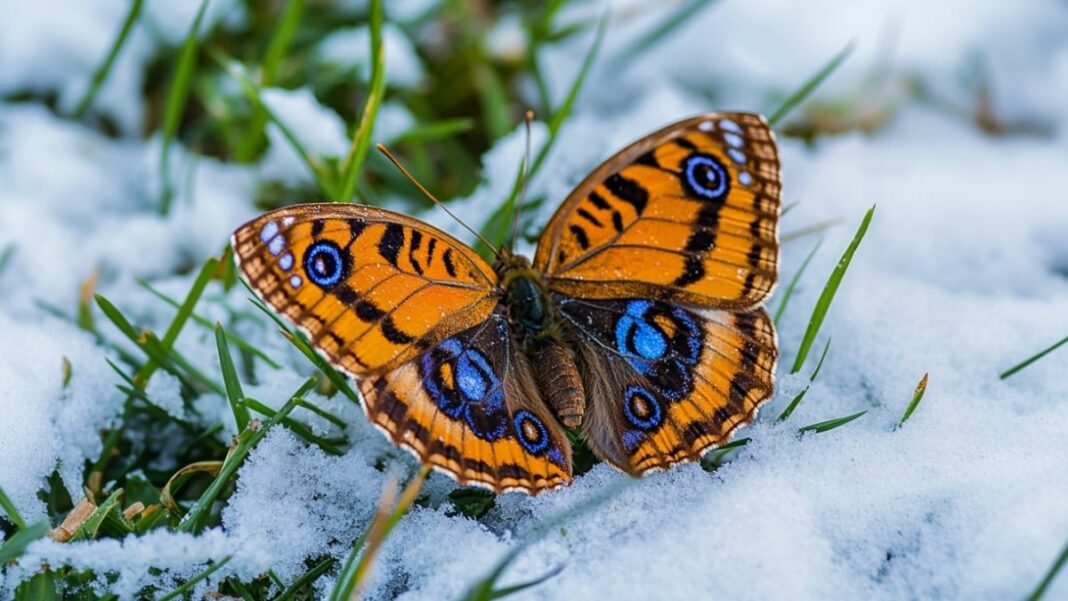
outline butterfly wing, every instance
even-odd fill
[[[551,289],[569,296],[584,298],[645,298],[675,301],[714,309],[741,309],[753,307],[767,297],[776,281],[779,246],[777,231],[781,189],[779,160],[773,136],[763,116],[747,113],[712,113],[679,122],[636,142],[600,166],[570,194],[549,223],[540,240],[533,266],[546,275]]]
[[[571,448],[538,395],[525,357],[515,349],[497,297],[495,271],[471,249],[441,231],[403,215],[359,205],[316,204],[295,206],[271,212],[239,228],[231,239],[241,273],[257,295],[306,334],[313,346],[335,365],[358,380],[369,419],[399,445],[411,450],[418,458],[464,483],[483,486],[498,491],[521,490],[533,493],[571,482]]]
[[[571,448],[561,430],[538,396],[528,362],[512,341],[503,308],[482,323],[438,342],[413,360],[375,378],[360,381],[368,418],[397,444],[410,450],[422,461],[456,478],[460,483],[482,486],[498,492],[513,490],[535,493],[571,482]]]
[[[274,210],[237,229],[231,241],[241,273],[257,296],[298,327],[327,359],[354,377],[383,372],[409,360],[434,343],[488,319],[497,303],[492,294],[498,280],[492,268],[473,250],[443,232],[411,218],[392,212],[360,205],[308,204]]]
[[[778,348],[772,322],[763,309],[739,313],[714,310],[694,310],[669,302],[642,299],[620,300],[592,300],[557,297],[558,308],[577,333],[575,348],[590,404],[582,432],[592,449],[603,459],[625,472],[637,475],[668,467],[679,462],[699,459],[703,452],[727,442],[735,429],[755,419],[757,408],[771,395]]]

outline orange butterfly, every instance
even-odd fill
[[[533,262],[502,247],[493,266],[466,245],[422,221],[382,209],[346,204],[299,205],[272,211],[239,228],[231,239],[240,270],[257,295],[296,326],[329,361],[359,382],[367,417],[395,443],[464,484],[534,493],[572,481],[571,449],[564,428],[575,429],[600,458],[626,473],[638,475],[694,459],[728,440],[772,394],[777,343],[772,321],[760,306],[777,280],[780,167],[773,135],[762,116],[746,113],[712,113],[679,122],[637,141],[601,165],[570,194],[542,233]]]

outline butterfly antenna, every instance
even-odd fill
[[[488,248],[498,258],[500,258],[500,252],[488,240],[458,217],[441,201],[437,198],[419,182],[415,178],[383,144],[380,143],[375,146],[406,178],[411,183],[429,199],[436,205],[443,209],[446,213],[472,234]]]
[[[513,210],[513,220],[510,247],[514,251],[518,236],[520,217],[523,205],[525,201],[528,181],[530,176],[531,162],[531,126],[534,115],[533,111],[528,110],[525,115],[525,156],[522,165],[522,172],[518,197]]]

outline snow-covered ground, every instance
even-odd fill
[[[708,599],[874,598],[1019,599],[1034,587],[1068,538],[1068,349],[1061,349],[1004,382],[997,374],[1068,334],[1068,4],[1051,0],[922,2],[914,0],[868,2],[760,0],[718,3],[637,60],[613,62],[658,15],[620,21],[553,151],[532,187],[557,200],[602,159],[641,134],[690,114],[723,107],[768,111],[852,39],[858,48],[816,97],[885,109],[887,122],[876,131],[818,138],[812,145],[780,136],[786,203],[801,201],[783,220],[784,233],[837,217],[783,317],[778,397],[746,433],[753,441],[713,474],[691,465],[645,479],[526,550],[503,581],[523,582],[563,565],[563,572],[523,594],[524,598]],[[85,462],[100,454],[100,432],[117,418],[123,403],[104,349],[83,331],[42,311],[39,299],[73,313],[81,281],[100,268],[98,290],[147,327],[164,328],[173,313],[133,282],[141,277],[180,298],[192,280],[171,275],[220,252],[231,230],[256,213],[250,201],[260,179],[308,177],[275,131],[265,162],[249,169],[173,152],[181,184],[175,211],[164,219],[155,210],[160,139],[139,139],[143,67],[162,40],[178,40],[191,20],[193,3],[146,2],[153,35],[137,30],[99,100],[125,134],[109,139],[36,103],[0,103],[0,250],[15,248],[0,283],[0,485],[30,522],[46,515],[36,492],[56,467],[77,499]],[[307,446],[286,429],[274,428],[242,467],[221,526],[196,537],[160,532],[138,538],[72,544],[38,541],[0,579],[0,598],[45,562],[120,574],[112,589],[129,597],[152,580],[199,573],[208,560],[234,556],[207,584],[232,573],[247,578],[271,569],[287,582],[306,571],[308,557],[342,556],[369,519],[389,474],[409,474],[414,462],[390,446],[346,400],[312,398],[349,421],[352,446],[339,458]],[[368,594],[375,598],[454,599],[540,522],[595,495],[620,476],[601,464],[566,489],[534,498],[509,494],[480,522],[454,515],[445,496],[454,484],[437,474],[427,484],[431,502],[408,515],[382,550]],[[61,108],[76,102],[125,13],[124,1],[52,2],[5,8],[0,23],[0,93],[52,90]],[[834,338],[823,371],[787,425],[772,420],[803,386],[816,358],[798,375],[787,374],[817,295],[862,215],[874,203],[876,216],[835,300],[816,346]],[[263,366],[249,395],[277,407],[310,370],[270,324],[245,321],[240,333],[286,364],[278,372]],[[486,182],[453,210],[477,223],[507,195],[523,143],[519,128],[484,156]],[[316,151],[344,149],[344,127],[308,94],[276,92],[273,103]],[[541,57],[555,94],[564,94],[590,42],[585,37]],[[204,370],[217,370],[213,334],[189,326],[177,347]],[[983,82],[1007,135],[984,134],[969,117]],[[865,410],[862,419],[827,433],[798,437],[796,426]],[[150,394],[169,410],[183,414],[176,381],[157,373]],[[784,244],[784,278],[791,277],[818,237],[808,236]],[[227,309],[251,310],[241,289],[202,309],[210,319],[227,319]],[[204,420],[231,419],[225,398],[207,394],[196,402]],[[923,402],[904,428],[894,428],[925,371],[931,380]],[[398,30],[395,40],[405,76],[418,80],[418,63]],[[219,1],[208,19],[242,19],[241,10]],[[324,56],[341,56],[351,39],[324,39]],[[1047,595],[1068,599],[1068,576],[1061,576]],[[441,214],[430,213],[426,219],[456,230]],[[61,380],[64,357],[72,365],[69,385]],[[601,14],[595,4],[568,17]],[[294,416],[323,428],[309,412]],[[375,469],[384,455],[392,469]]]

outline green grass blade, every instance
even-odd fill
[[[915,390],[911,400],[898,425],[899,428],[906,422],[916,409],[925,394],[928,382],[928,373],[925,373],[919,382]]]
[[[1068,544],[1066,544],[1057,558],[1037,586],[1027,598],[1027,601],[1039,601],[1045,594],[1049,586],[1060,571],[1068,561]]]
[[[491,142],[496,141],[505,136],[510,130],[512,121],[507,92],[500,76],[488,59],[482,58],[480,64],[474,69],[475,85],[481,110],[483,116],[482,121],[486,136]]]
[[[0,546],[0,566],[19,557],[28,545],[44,536],[49,530],[49,526],[46,521],[42,521],[20,529],[4,541]]]
[[[298,155],[319,187],[328,199],[335,196],[336,186],[321,164],[304,146],[284,121],[271,109],[263,102],[259,89],[245,71],[243,66],[220,50],[213,48],[210,52],[211,57],[240,84],[250,102],[261,107],[270,122],[276,126],[282,135]]]
[[[612,61],[613,70],[623,70],[635,59],[666,38],[681,26],[692,21],[695,15],[713,3],[716,0],[690,0],[682,4],[653,28],[631,43],[626,46],[628,47]]]
[[[853,257],[866,232],[874,214],[875,206],[873,205],[866,213],[856,233],[827,281],[823,290],[814,308],[796,358],[790,373],[797,373],[802,367],[821,326]]]
[[[360,404],[359,397],[349,385],[345,377],[336,370],[313,349],[301,332],[293,329],[270,309],[253,296],[250,301],[276,323],[285,338],[297,348],[311,363],[323,373],[335,388],[356,404]]]
[[[26,523],[17,509],[6,494],[2,488],[0,488],[0,506],[4,511],[8,518],[18,529],[22,529],[26,527]]]
[[[751,439],[747,437],[734,440],[726,444],[711,450],[704,455],[700,461],[701,467],[706,471],[711,472],[715,471],[721,467],[728,456],[737,450],[747,445]]]
[[[599,23],[594,40],[586,54],[582,65],[561,105],[554,110],[551,118],[548,123],[549,133],[546,141],[539,150],[532,162],[530,176],[532,179],[540,168],[549,153],[557,138],[560,130],[570,115],[575,102],[583,87],[590,71],[602,47],[609,21],[606,14]]]
[[[108,515],[113,512],[121,510],[119,503],[124,492],[121,488],[116,490],[102,503],[93,511],[90,515],[77,529],[72,536],[70,540],[74,542],[82,540],[94,540]]]
[[[205,389],[222,395],[226,394],[224,386],[213,380],[197,368],[187,359],[175,349],[165,347],[154,333],[145,331],[141,337],[140,346],[147,356],[156,362],[173,375],[190,384],[197,383]]]
[[[999,378],[1003,380],[1011,376],[1029,366],[1039,360],[1068,342],[1068,337],[1065,337],[1052,345],[1013,367],[1000,374]]]
[[[336,563],[334,559],[330,558],[324,560],[312,568],[295,581],[272,601],[288,601],[294,598],[297,593],[314,582],[329,570]]]
[[[199,301],[206,287],[218,269],[218,259],[210,258],[204,263],[184,301],[179,308],[162,339],[165,346],[169,348],[173,345],[181,331],[193,313],[194,308]]]
[[[289,429],[295,434],[309,443],[318,446],[325,452],[332,455],[339,456],[344,453],[333,444],[335,441],[325,439],[314,434],[310,427],[298,421],[288,417],[281,420],[282,425]],[[246,401],[247,407],[260,414],[269,418],[276,413],[273,409],[254,399],[248,398]],[[304,403],[298,402],[296,406],[305,407],[310,406],[310,403]]]
[[[774,126],[794,108],[806,99],[828,77],[848,58],[855,48],[855,43],[851,42],[841,50],[825,65],[782,103],[777,110],[772,113],[768,120],[770,125]]]
[[[457,487],[447,495],[449,500],[460,514],[473,519],[480,519],[495,506],[497,495],[491,491],[476,487]]]
[[[855,420],[867,413],[866,410],[847,416],[824,421],[812,424],[799,428],[799,433],[811,432],[820,433],[826,432],[835,429]]]
[[[801,277],[823,242],[821,238],[815,245],[803,261],[798,270],[791,279],[784,291],[783,296],[778,308],[774,314],[773,321],[776,326],[779,326],[781,318],[790,300]]]
[[[721,466],[726,456],[749,443],[751,439],[747,438],[741,438],[712,450],[701,459],[701,467],[707,471],[714,471]],[[797,431],[799,435],[809,432],[820,433],[829,431],[844,425],[864,415],[867,411],[862,411],[845,417],[828,420],[800,427]]]
[[[597,492],[582,504],[554,515],[537,525],[526,538],[517,542],[491,570],[487,575],[472,585],[461,599],[465,601],[487,601],[497,598],[503,589],[496,589],[496,583],[507,568],[527,547],[540,540],[550,532],[555,531],[564,524],[589,512],[617,496],[629,485],[633,484],[634,480],[626,477],[620,477],[613,483]]]
[[[232,555],[227,555],[220,560],[213,563],[204,570],[193,577],[169,593],[158,598],[158,601],[169,601],[185,595],[190,592],[195,585],[201,581],[209,577],[228,563],[232,559]]]
[[[72,115],[74,119],[80,120],[84,117],[111,71],[115,61],[126,41],[133,25],[139,17],[144,0],[133,0],[120,30],[103,62],[94,72],[88,89],[78,103]]]
[[[220,322],[215,324],[215,334],[217,349],[227,397],[231,406],[238,432],[246,428],[250,420],[249,411],[245,404],[245,398],[236,369],[229,348],[225,335],[225,331]]]
[[[593,42],[585,57],[582,65],[560,106],[553,113],[548,124],[548,138],[539,149],[529,168],[528,181],[533,179],[552,148],[564,123],[567,119],[602,46],[609,20],[605,15],[601,20]],[[499,246],[508,236],[508,228],[514,220],[512,213],[516,206],[517,200],[523,186],[523,175],[524,167],[522,164],[509,196],[484,224],[480,232],[487,240]]]
[[[22,582],[16,589],[14,601],[54,601],[62,599],[57,593],[55,582],[55,573],[46,567],[41,571],[28,580]]]
[[[815,380],[823,364],[828,352],[831,340],[832,339],[828,338],[817,365],[809,379],[809,384],[805,386],[803,390],[799,392],[779,416],[776,421],[784,421],[789,418],[807,393],[811,385]]]
[[[382,31],[384,19],[383,0],[371,0],[370,7],[371,56],[373,61],[370,82],[370,89],[364,105],[359,125],[356,130],[350,151],[342,167],[342,181],[338,196],[332,199],[343,202],[350,202],[353,198],[356,187],[356,183],[367,155],[371,147],[377,113],[385,93],[385,50],[382,38]]]
[[[538,585],[557,575],[566,567],[562,563],[541,576],[526,582],[519,584],[505,587],[492,591],[490,599],[497,599],[512,595],[521,591]]]
[[[469,132],[474,128],[475,124],[472,119],[464,117],[418,123],[396,138],[396,143],[425,142],[438,140],[452,137]]]
[[[395,493],[395,483],[391,481],[387,482],[382,494],[378,510],[372,521],[355,542],[340,571],[334,587],[327,598],[328,601],[343,601],[359,598],[369,576],[371,566],[380,547],[414,502],[425,481],[430,469],[425,464],[405,487],[391,510]]]
[[[158,338],[150,332],[139,332],[109,300],[98,294],[95,299],[105,316],[132,342],[145,353],[149,359],[138,372],[134,379],[138,386],[143,388],[156,368],[162,368],[183,381],[193,380],[198,381],[207,388],[220,394],[225,394],[224,388],[213,382],[193,367],[172,349],[166,348]]]
[[[821,233],[831,228],[841,224],[843,220],[835,218],[826,220],[789,232],[784,232],[779,240],[782,244],[808,236],[815,234]]]
[[[14,256],[17,247],[12,243],[5,246],[2,252],[0,252],[0,276],[5,271]]]
[[[269,87],[276,81],[279,67],[289,48],[300,23],[305,7],[305,0],[288,0],[282,13],[275,27],[263,59],[260,74],[260,87]],[[235,152],[236,161],[244,163],[251,161],[265,144],[264,130],[269,119],[262,103],[257,102],[253,106],[250,122],[243,139]]]
[[[283,407],[256,428],[248,427],[239,434],[237,444],[225,460],[217,476],[180,521],[176,530],[182,532],[197,532],[223,488],[236,472],[248,454],[266,435],[270,430],[295,409],[299,400],[316,385],[314,378],[309,378],[290,398]]]
[[[210,0],[202,1],[179,54],[178,62],[167,98],[165,107],[160,165],[161,189],[160,214],[168,215],[174,194],[174,190],[170,170],[170,151],[177,133],[179,124],[187,102],[192,80],[195,72],[199,45],[199,31]]]
[[[257,347],[229,331],[225,331],[225,335],[228,342],[253,355],[262,360],[274,369],[281,369],[281,365]],[[144,280],[136,279],[135,282],[150,293],[169,305],[177,309],[183,307],[176,300],[157,289]],[[197,324],[212,331],[214,327],[212,322],[206,318],[191,311],[189,317]]]
[[[509,237],[519,192],[522,188],[524,175],[526,171],[526,159],[524,158],[519,164],[513,184],[512,192],[509,196],[490,217],[481,228],[481,233],[494,247],[487,249],[485,244],[479,246],[480,253],[488,260],[494,260],[493,250],[500,247]],[[516,226],[521,229],[522,225]]]
[[[533,19],[528,19],[525,26],[528,42],[526,46],[526,68],[534,80],[538,93],[541,110],[547,115],[551,110],[551,100],[548,85],[541,67],[539,57],[539,51],[543,44],[551,39],[553,35],[553,22],[558,11],[565,4],[565,0],[549,0],[542,9],[536,12]]]

